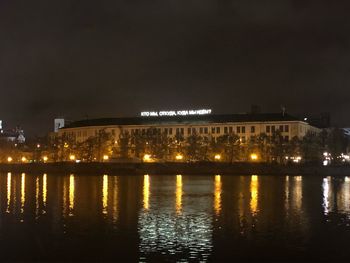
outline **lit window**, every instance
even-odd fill
[[[211,133],[214,134],[215,134],[215,127],[212,127],[211,129]]]

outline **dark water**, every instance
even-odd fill
[[[195,261],[292,261],[297,260],[310,261],[314,260],[343,261],[350,262],[350,177],[254,176],[187,176],[183,175],[165,176],[101,176],[6,174],[0,174],[0,236],[1,260],[35,260],[46,261],[50,260],[115,261]]]

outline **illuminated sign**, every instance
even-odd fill
[[[145,112],[141,112],[141,116],[144,117],[150,117],[157,116],[155,117],[162,116],[179,116],[198,115],[205,115],[213,113],[211,109],[200,109],[198,110],[188,110],[170,111],[157,111]]]

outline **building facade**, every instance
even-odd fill
[[[89,138],[97,135],[99,131],[103,130],[111,134],[116,139],[124,132],[131,134],[145,134],[150,131],[159,134],[165,134],[170,137],[174,137],[179,134],[185,139],[189,136],[196,134],[204,137],[208,136],[215,138],[226,134],[230,134],[234,133],[238,135],[243,143],[260,134],[264,133],[269,136],[278,132],[288,141],[295,137],[301,139],[309,132],[316,133],[320,132],[320,129],[311,125],[306,121],[297,118],[287,114],[277,113],[270,113],[268,114],[241,114],[219,115],[181,116],[144,117],[126,118],[114,118],[94,119],[78,121],[72,123],[56,131],[52,136],[69,136],[77,142],[83,142]]]

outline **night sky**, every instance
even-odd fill
[[[160,110],[204,108],[212,108],[215,113],[237,113],[250,111],[250,104],[259,104],[263,111],[278,112],[283,104],[289,113],[313,113],[330,112],[334,123],[350,127],[350,14],[350,1],[254,0],[93,0],[0,0],[0,117],[8,128],[20,124],[28,134],[44,134],[53,129],[53,119],[58,116],[76,120],[85,118],[123,116],[136,116],[143,110]]]

